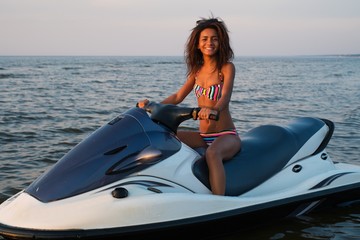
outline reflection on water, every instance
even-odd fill
[[[335,208],[324,210],[320,212],[312,213],[297,218],[287,219],[254,229],[248,231],[232,234],[228,236],[215,238],[221,240],[232,240],[247,239],[261,240],[265,239],[272,240],[322,239],[322,240],[329,239],[358,239],[360,235],[360,202],[356,202],[351,205],[342,206]]]

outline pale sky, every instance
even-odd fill
[[[199,18],[213,15],[224,20],[230,32],[231,44],[236,56],[300,55],[345,54],[360,54],[360,0],[0,0],[0,56],[9,55],[101,55],[134,56],[182,56],[184,51],[184,45],[195,23]]]

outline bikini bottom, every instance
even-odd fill
[[[224,135],[238,135],[236,129],[232,129],[228,130],[224,130],[219,132],[213,133],[200,133],[200,135],[203,139],[207,145],[211,145],[212,142],[217,138]]]

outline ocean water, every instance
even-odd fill
[[[160,101],[176,90],[185,80],[186,69],[182,57],[4,57],[0,58],[0,203],[9,197],[26,187],[85,137],[120,113],[134,106],[139,99],[147,98],[156,101]],[[239,57],[234,60],[236,75],[231,105],[231,111],[235,124],[241,135],[252,128],[262,124],[282,124],[296,117],[307,116],[326,118],[333,121],[336,127],[333,137],[328,146],[328,151],[333,160],[360,164],[360,56],[298,56],[296,57]],[[360,239],[360,205],[341,207],[325,213],[316,213],[279,223],[247,233],[235,234],[222,239]],[[197,121],[190,120],[180,125],[184,128],[197,129]],[[192,94],[182,104],[188,106],[196,106],[196,99]]]

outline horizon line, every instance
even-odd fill
[[[184,55],[110,55],[112,54],[106,55],[102,55],[80,54],[76,55],[76,54],[72,55],[68,54],[60,55],[62,54],[53,54],[45,55],[41,54],[37,55],[33,54],[25,54],[1,55],[0,53],[0,57],[184,57]],[[308,57],[315,56],[343,56],[356,57],[360,57],[360,53],[344,53],[342,54],[285,54],[287,55],[282,54],[276,55],[277,54],[261,55],[238,55],[234,56],[234,58],[241,57],[305,57],[310,56]]]

